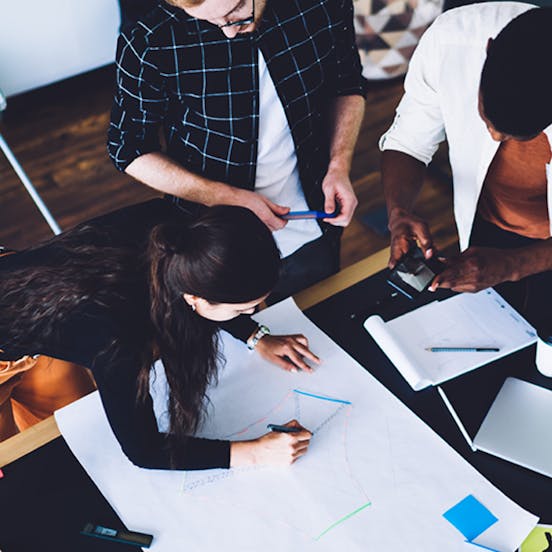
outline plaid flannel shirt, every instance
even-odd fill
[[[287,117],[296,150],[300,177],[307,201],[312,208],[322,208],[323,200],[320,184],[327,170],[329,147],[328,109],[332,99],[344,95],[365,95],[365,81],[361,75],[361,65],[355,42],[352,0],[268,0],[262,20],[255,32],[228,39],[217,26],[189,16],[185,11],[162,2],[130,31],[122,33],[119,39],[117,57],[117,90],[113,106],[108,141],[109,153],[118,170],[124,170],[137,156],[161,150],[158,127],[163,126],[167,154],[186,168],[207,178],[247,189],[253,189],[255,184],[259,114],[258,48],[262,51]]]

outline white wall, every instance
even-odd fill
[[[0,88],[9,96],[63,79],[113,62],[120,18],[117,0],[0,0]]]

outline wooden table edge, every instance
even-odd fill
[[[342,270],[338,273],[293,296],[300,309],[304,310],[351,286],[372,275],[386,267],[390,249],[386,248]],[[0,467],[7,465],[53,440],[61,435],[53,415],[12,437],[0,444]]]
[[[0,444],[0,468],[18,459],[50,442],[60,436],[60,432],[53,415],[52,415],[1,443]]]

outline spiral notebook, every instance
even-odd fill
[[[534,328],[491,287],[474,294],[459,294],[441,301],[435,301],[387,322],[377,315],[370,316],[364,323],[365,328],[414,390],[420,390],[432,385],[437,385],[530,345],[536,341],[537,336]],[[498,350],[486,352],[432,352],[427,349],[436,347],[445,348],[492,348]]]

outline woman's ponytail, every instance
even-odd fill
[[[189,228],[183,225],[165,224],[156,227],[151,233],[148,253],[150,269],[150,314],[155,336],[155,341],[160,353],[170,390],[169,409],[171,431],[177,442],[182,443],[188,435],[196,430],[203,411],[203,401],[207,387],[216,375],[217,359],[217,348],[216,343],[217,325],[195,314],[183,299],[180,266],[186,263],[190,253],[186,248],[189,236]],[[147,393],[146,381],[140,386],[143,396]]]
[[[208,209],[196,220],[188,224],[163,224],[155,228],[150,235],[148,254],[151,322],[154,330],[154,338],[163,362],[170,390],[169,409],[171,432],[176,439],[170,441],[181,446],[187,435],[196,431],[203,412],[205,395],[209,384],[216,378],[217,360],[217,336],[218,324],[202,317],[191,309],[184,299],[185,293],[200,297],[212,303],[243,303],[258,299],[270,291],[279,277],[280,257],[271,232],[250,210],[241,207],[217,206]],[[145,379],[140,389],[147,391]]]

